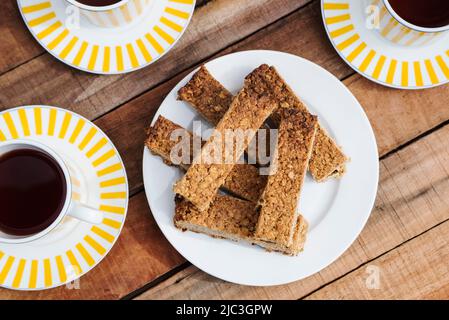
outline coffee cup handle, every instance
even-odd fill
[[[102,212],[96,209],[74,202],[72,202],[70,206],[68,211],[68,215],[79,220],[93,224],[101,224],[103,220],[103,216],[104,216]]]

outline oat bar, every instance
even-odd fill
[[[243,240],[263,247],[270,251],[278,251],[288,255],[296,255],[303,250],[308,225],[304,218],[299,216],[293,243],[289,246],[278,246],[255,239],[254,234],[255,228],[259,215],[253,203],[228,196],[220,195],[216,195],[209,209],[205,211],[201,211],[196,208],[190,203],[182,199],[177,199],[174,220],[175,226],[180,229],[201,233],[214,237],[228,239],[236,241]]]
[[[278,144],[272,167],[266,187],[259,201],[260,210],[260,214],[256,229],[255,236],[260,240],[284,246],[288,246],[292,243],[295,229],[299,214],[297,210],[297,206],[300,192],[303,184],[312,151],[315,136],[317,128],[317,117],[307,112],[302,112],[295,109],[285,109],[280,123],[278,137]]]
[[[160,115],[154,124],[147,132],[148,137],[145,143],[151,152],[161,157],[167,164],[172,165],[170,159],[170,155],[174,147],[179,143],[183,136],[189,137],[189,141],[193,142],[193,134],[187,130]],[[223,185],[223,189],[237,196],[250,201],[255,202],[259,199],[267,180],[267,176],[260,176],[258,169],[254,166],[246,164],[239,164],[234,166],[231,172],[227,177]],[[188,169],[193,158],[193,153],[194,149],[191,143],[190,148],[190,162],[178,164],[185,170]],[[172,140],[171,134],[176,130],[180,130],[177,140]]]
[[[201,66],[199,70],[195,73],[190,81],[178,91],[178,99],[188,102],[211,124],[215,126],[219,123],[231,105],[233,99],[233,95],[219,82],[211,75],[205,66]]]
[[[276,102],[272,99],[263,74],[265,70],[261,68],[257,68],[246,77],[243,88],[234,99],[226,113],[217,125],[215,130],[211,137],[203,147],[199,155],[195,157],[195,161],[181,180],[174,185],[174,192],[188,200],[200,210],[206,210],[209,206],[220,186],[222,185],[234,166],[236,159],[239,159],[251,140],[267,118],[271,115],[276,106]],[[232,150],[226,145],[224,139],[219,138],[224,137],[230,132],[235,132],[238,130],[247,132],[247,139],[241,143],[237,143],[234,139]],[[223,151],[218,153],[217,161],[209,161],[205,162],[205,159],[210,158],[211,150],[216,150],[218,149]],[[229,151],[232,153],[231,158]]]
[[[229,107],[232,99],[231,93],[220,84],[208,71],[204,65],[200,69],[184,87],[179,90],[178,95],[178,99],[188,102],[207,120],[215,126]],[[338,177],[344,174],[347,158],[339,147],[328,134],[325,129],[319,126],[309,166],[309,170],[314,179],[320,182],[332,177]],[[307,107],[294,93],[274,68],[265,65],[267,80],[271,82],[279,100],[279,106],[278,110],[293,108],[303,111],[307,111]],[[274,123],[279,123],[281,114],[275,113],[272,118]]]

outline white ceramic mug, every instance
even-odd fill
[[[82,14],[88,18],[90,22],[99,27],[110,28],[125,26],[133,22],[144,13],[150,2],[150,0],[122,0],[114,4],[107,6],[91,6],[83,4],[75,0],[66,0],[72,5],[78,8]]]
[[[379,8],[379,31],[381,36],[396,44],[411,47],[420,47],[428,45],[438,39],[446,32],[449,31],[449,25],[438,28],[427,28],[414,25],[401,18],[393,9],[388,0],[369,0],[369,5],[376,6]]]
[[[103,213],[97,210],[84,205],[75,200],[72,192],[73,186],[72,187],[73,180],[68,169],[61,156],[47,146],[37,142],[28,140],[13,140],[0,143],[0,156],[11,151],[21,149],[30,149],[39,151],[45,153],[57,162],[63,172],[66,183],[66,196],[63,207],[58,216],[52,224],[45,229],[35,234],[31,235],[21,236],[11,235],[0,231],[0,242],[13,244],[29,242],[40,238],[47,234],[61,223],[66,216],[70,216],[77,219],[93,224],[100,224],[103,220]]]

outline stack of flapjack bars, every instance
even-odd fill
[[[315,181],[320,182],[332,177],[339,177],[344,175],[347,158],[340,148],[320,125],[316,116],[310,114],[305,105],[285,82],[274,67],[263,64],[248,75],[240,92],[235,97],[202,66],[178,93],[179,100],[187,102],[206,120],[215,127],[215,131],[195,155],[191,149],[190,161],[179,165],[187,172],[173,187],[176,205],[174,223],[179,229],[202,233],[218,238],[246,241],[260,246],[269,251],[277,251],[289,255],[296,255],[303,250],[308,224],[298,210],[299,195],[308,169]],[[259,164],[223,161],[204,162],[199,160],[209,155],[212,145],[229,130],[242,130],[256,135],[256,130],[268,127],[277,129],[276,151],[271,154],[271,163],[268,175],[261,175]],[[146,145],[151,152],[163,158],[167,164],[172,164],[170,154],[179,140],[172,139],[172,132],[177,130],[193,140],[195,135],[160,115],[154,125],[149,129]],[[234,143],[233,148],[233,159],[240,159],[244,154],[253,135],[242,143]]]

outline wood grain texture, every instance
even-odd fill
[[[374,210],[364,230],[348,251],[326,269],[306,279],[286,285],[263,288],[259,287],[248,287],[227,283],[212,277],[191,266],[168,280],[151,289],[138,298],[143,299],[235,299],[239,298],[250,299],[297,299],[305,296],[315,290],[357,268],[366,262],[377,257],[440,223],[449,219],[449,165],[449,155],[447,144],[449,137],[449,125],[441,129],[382,160],[379,190]],[[426,278],[422,280],[432,283],[439,280],[433,278]]]
[[[75,111],[91,119],[98,117],[173,76],[183,70],[247,36],[261,28],[299,8],[310,0],[240,0],[239,5],[235,5],[235,0],[215,0],[197,9],[185,34],[172,50],[155,64],[135,72],[123,75],[107,76],[93,75],[76,70],[56,60],[46,53],[0,76],[0,109],[32,103],[55,105]]]
[[[286,17],[274,23],[221,52],[217,56],[226,54],[237,51],[250,50],[270,50],[281,51],[297,55],[313,62],[323,67],[338,78],[342,79],[354,73],[354,72],[338,55],[330,42],[323,26],[322,18],[321,14],[320,1],[314,1],[304,6],[301,10],[297,10]]]
[[[16,0],[4,0],[0,2],[0,12],[1,16],[0,23],[0,32],[1,36],[0,47],[0,75],[40,54],[42,54],[44,50],[34,39],[23,22],[21,15],[18,8]]]
[[[101,264],[80,279],[80,290],[70,289],[64,286],[50,290],[31,292],[23,292],[4,289],[0,289],[0,299],[118,299],[139,288],[151,279],[156,278],[185,260],[172,248],[160,231],[150,213],[144,193],[138,195],[131,198],[128,214],[124,228],[116,244]]]
[[[449,299],[449,236],[449,220],[416,238],[403,244],[396,249],[372,261],[313,294],[306,299],[418,299],[438,299],[445,300]]]
[[[380,155],[383,155],[401,145],[449,119],[449,97],[449,85],[444,85],[439,87],[423,90],[400,90],[388,88],[374,83],[356,73],[344,82],[360,102],[368,116],[370,120],[375,133]]]

